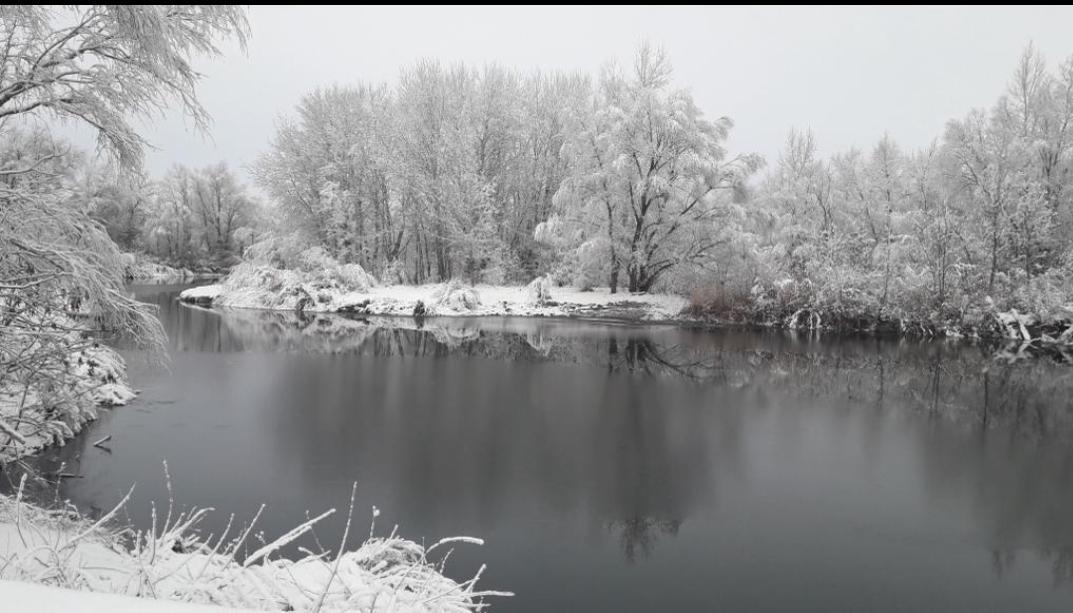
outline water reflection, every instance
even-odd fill
[[[166,500],[158,461],[166,457],[186,502],[242,512],[268,502],[266,533],[282,532],[314,510],[340,505],[356,479],[362,509],[375,504],[414,538],[473,533],[488,538],[484,549],[456,554],[464,576],[478,560],[488,563],[487,584],[519,593],[499,610],[711,610],[715,593],[728,609],[899,610],[1069,610],[1073,540],[1073,372],[1048,361],[1006,363],[971,345],[798,337],[741,331],[710,331],[534,319],[353,318],[250,311],[208,311],[175,304],[175,292],[154,288],[138,295],[159,305],[172,348],[171,373],[152,373],[130,352],[135,380],[145,391],[136,405],[115,411],[56,456],[85,477],[64,482],[61,496],[106,509],[135,480],[142,500]],[[114,453],[106,454],[88,442],[112,433]],[[319,534],[325,540],[342,527],[329,524]]]

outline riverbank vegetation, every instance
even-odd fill
[[[1018,63],[1008,88],[993,105],[949,122],[945,131],[922,150],[905,150],[888,134],[866,149],[821,154],[822,135],[793,131],[780,157],[766,164],[755,155],[727,150],[731,120],[706,118],[687,91],[671,86],[671,63],[660,50],[644,45],[629,68],[609,65],[597,75],[522,72],[498,66],[473,67],[423,62],[402,71],[395,83],[331,87],[310,93],[280,128],[255,171],[284,225],[274,230],[343,262],[359,265],[386,286],[462,280],[470,284],[525,286],[539,277],[556,286],[681,294],[693,300],[686,314],[704,320],[802,328],[891,332],[900,334],[1012,336],[1037,343],[1072,339],[1073,306],[1073,60],[1051,68],[1030,46]]]
[[[225,271],[260,239],[314,248],[343,266],[359,266],[379,287],[461,282],[467,285],[523,287],[539,279],[553,287],[683,295],[693,302],[685,315],[704,320],[831,330],[864,330],[902,334],[1006,336],[1036,342],[1073,341],[1073,75],[1073,60],[1051,66],[1029,46],[996,103],[950,120],[944,132],[922,150],[905,149],[886,133],[870,148],[823,152],[821,134],[793,131],[775,161],[730,149],[731,119],[708,117],[673,79],[671,62],[660,49],[643,44],[630,66],[606,65],[597,75],[523,71],[501,66],[444,65],[430,59],[405,68],[393,82],[330,86],[311,92],[284,118],[252,172],[268,202],[258,203],[226,166],[177,167],[158,180],[145,179],[94,192],[94,215],[123,249],[176,269]],[[264,260],[254,249],[248,261]]]
[[[154,510],[152,530],[116,529],[114,519],[126,510],[131,491],[118,505],[93,522],[70,507],[48,510],[28,504],[23,500],[25,477],[13,497],[0,497],[0,551],[4,562],[0,567],[0,579],[38,582],[57,587],[162,600],[210,604],[255,611],[368,612],[478,611],[485,608],[484,598],[511,594],[474,588],[483,568],[472,579],[459,584],[442,574],[448,555],[457,545],[481,545],[479,538],[447,538],[427,547],[399,537],[393,529],[387,536],[374,536],[376,511],[368,536],[356,549],[347,544],[354,512],[352,499],[339,551],[305,551],[296,559],[283,558],[278,552],[311,533],[317,523],[335,513],[332,508],[269,542],[255,529],[259,514],[241,525],[232,517],[227,530],[215,537],[203,537],[196,528],[213,509],[176,509],[172,500],[167,509]],[[143,601],[135,606],[141,611],[155,611],[155,605]],[[7,602],[32,607],[33,603]]]
[[[1041,334],[1069,336],[1073,233],[1073,172],[1073,58],[1051,70],[1030,46],[1019,62],[1007,90],[991,108],[972,110],[964,118],[949,120],[945,132],[923,150],[905,151],[887,134],[869,151],[848,151],[821,157],[816,137],[808,132],[790,134],[785,151],[757,190],[737,265],[724,266],[713,283],[698,289],[694,312],[729,318],[788,318],[814,326],[919,328],[924,334],[989,327],[1005,328],[1018,320],[1017,337],[1028,336],[1021,323]]]

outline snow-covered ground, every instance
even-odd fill
[[[0,580],[0,602],[4,602],[4,610],[14,612],[54,612],[110,613],[249,613],[249,609],[242,609],[158,600],[154,601],[121,595],[98,593],[91,593],[32,583]]]
[[[453,547],[462,544],[480,544],[479,539],[446,539],[427,548],[396,536],[373,537],[337,556],[328,552],[309,554],[295,561],[276,557],[278,550],[308,533],[316,522],[335,512],[328,511],[264,545],[253,540],[256,518],[244,525],[236,521],[216,540],[201,540],[193,530],[209,510],[158,513],[154,531],[127,538],[108,522],[122,511],[122,503],[95,523],[67,511],[47,511],[21,502],[21,485],[18,496],[0,497],[0,580],[31,581],[53,587],[263,611],[386,612],[474,611],[484,607],[483,598],[503,594],[479,591],[474,587],[480,574],[460,584],[442,575],[442,566],[428,557],[434,552],[442,561]],[[26,610],[87,610],[80,597],[52,590],[45,591],[11,586],[17,598],[36,598]],[[181,613],[181,609],[151,603],[89,597],[87,607],[113,603],[130,608],[104,610],[171,611]],[[71,602],[77,606],[41,609],[42,601]],[[5,612],[13,601],[0,590]],[[2,589],[15,584],[0,583]]]
[[[612,293],[605,287],[587,291],[565,287],[548,287],[545,299],[535,299],[533,287],[477,285],[470,287],[455,283],[442,284],[373,286],[355,291],[329,287],[318,287],[314,282],[279,288],[237,285],[229,278],[224,283],[191,288],[181,293],[181,300],[188,303],[236,308],[294,310],[317,312],[349,312],[373,315],[411,315],[418,314],[444,316],[458,315],[475,316],[563,316],[618,317],[649,321],[666,321],[678,319],[688,301],[677,295]]]

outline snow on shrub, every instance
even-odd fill
[[[367,292],[376,285],[376,279],[356,263],[341,264],[322,247],[305,247],[295,237],[281,238],[264,239],[246,250],[247,261],[236,265],[222,284],[222,292],[212,301],[215,305],[232,307],[297,310],[331,310],[346,294]]]
[[[535,278],[527,287],[527,294],[530,301],[537,306],[544,306],[551,301],[551,289],[552,283],[546,275]]]
[[[339,286],[349,291],[367,291],[376,284],[376,279],[359,265],[352,263],[350,264],[345,264],[329,270],[329,275],[338,282]]]
[[[311,300],[310,294],[303,285],[301,274],[294,271],[277,269],[271,266],[252,262],[244,262],[234,267],[223,283],[223,292],[213,301],[214,305],[244,308],[295,309],[304,301]]]
[[[476,310],[480,305],[479,293],[473,288],[466,286],[459,279],[453,279],[441,285],[431,294],[435,313],[445,310],[455,312]]]
[[[86,423],[96,419],[98,406],[112,406],[125,404],[136,395],[126,383],[125,362],[117,352],[107,346],[76,340],[76,333],[67,333],[71,338],[71,346],[80,347],[71,351],[55,367],[63,371],[51,373],[52,383],[33,383],[11,380],[0,386],[0,463],[11,461],[36,452],[52,444],[61,444],[79,432]],[[62,318],[56,323],[61,326],[68,322]]]

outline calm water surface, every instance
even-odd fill
[[[375,529],[431,542],[443,536],[472,535],[486,539],[484,547],[462,547],[450,559],[449,574],[466,579],[484,562],[483,587],[515,591],[517,597],[495,600],[494,611],[1073,611],[1073,376],[1069,367],[1040,362],[1004,366],[974,347],[855,339],[827,340],[733,331],[714,332],[535,319],[426,320],[421,330],[410,320],[361,320],[246,311],[216,312],[178,305],[176,286],[134,287],[138,298],[157,304],[171,340],[169,369],[154,368],[139,352],[126,352],[139,399],[106,415],[55,457],[83,477],[65,480],[60,495],[89,510],[108,508],[137,482],[131,520],[145,526],[151,501],[166,505],[162,460],[167,460],[179,503],[221,509],[203,529],[218,533],[230,512],[248,520],[262,502],[268,506],[261,528],[272,538],[327,507],[345,510],[352,481],[358,482],[358,524],[368,523],[374,505],[382,511]],[[342,532],[341,518],[317,529],[321,542],[336,543]],[[90,445],[108,434],[110,453]]]

